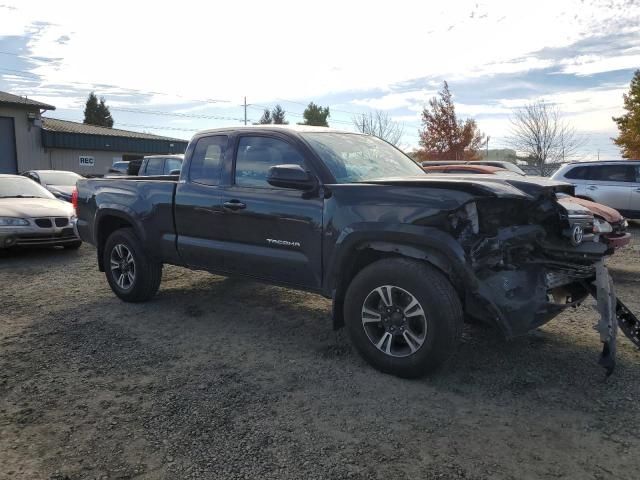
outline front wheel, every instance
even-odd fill
[[[103,256],[103,263],[107,280],[114,293],[121,299],[128,302],[138,302],[145,301],[154,296],[160,285],[162,274],[162,264],[149,259],[145,253],[140,241],[132,229],[127,228],[114,231],[106,240]]]
[[[377,261],[365,268],[356,275],[347,290],[344,307],[346,324],[353,344],[367,362],[381,371],[408,378],[421,376],[437,368],[454,352],[460,336],[463,323],[462,307],[455,289],[443,274],[430,265],[412,260],[396,258]]]

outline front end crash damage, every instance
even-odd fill
[[[615,365],[617,322],[623,331],[636,345],[640,346],[640,332],[638,320],[615,296],[612,282],[604,262],[618,247],[628,244],[630,235],[626,232],[626,222],[615,210],[571,197],[571,186],[550,183],[542,185],[525,185],[522,189],[525,195],[511,198],[479,198],[465,205],[449,215],[451,233],[463,246],[475,278],[464,299],[467,314],[478,319],[496,324],[508,338],[521,335],[547,322],[567,308],[579,305],[589,294],[596,298],[601,321],[596,326],[603,344],[600,362],[610,375]]]

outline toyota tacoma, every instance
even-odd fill
[[[98,263],[115,295],[127,302],[148,301],[158,291],[164,263],[231,276],[240,276],[318,293],[333,300],[333,328],[346,326],[355,347],[371,365],[383,371],[405,377],[421,376],[437,367],[454,352],[465,318],[491,323],[508,338],[527,333],[593,294],[598,300],[601,316],[598,326],[603,347],[600,361],[610,373],[615,361],[616,321],[630,337],[638,339],[638,321],[615,297],[604,259],[630,240],[624,219],[612,223],[573,197],[573,185],[539,178],[482,176],[470,178],[436,178],[425,174],[421,167],[396,148],[372,136],[317,127],[287,126],[253,126],[209,130],[196,134],[188,145],[180,176],[79,179],[73,198],[77,211],[77,228],[82,239],[96,246]]]

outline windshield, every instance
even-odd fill
[[[42,183],[50,185],[69,186],[75,186],[77,180],[82,177],[76,173],[70,172],[44,172],[40,171],[38,173]]]
[[[32,180],[24,177],[0,178],[0,198],[55,198],[50,192]]]
[[[387,143],[373,136],[343,133],[301,133],[304,138],[322,159],[339,183],[365,182],[370,180],[388,177],[411,176],[421,176],[425,174],[422,168],[399,150]]]

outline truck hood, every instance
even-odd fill
[[[364,183],[375,184],[436,188],[459,190],[478,195],[486,196],[536,199],[545,193],[553,192],[573,195],[574,191],[573,185],[540,177],[526,177],[520,176],[508,177],[489,175],[474,174],[465,176],[461,175],[454,178],[450,175],[437,176],[433,175],[385,178],[370,180]]]
[[[72,205],[61,200],[44,198],[4,198],[0,200],[0,216],[23,218],[44,217],[56,217],[54,216],[67,217],[73,215],[74,211]]]

